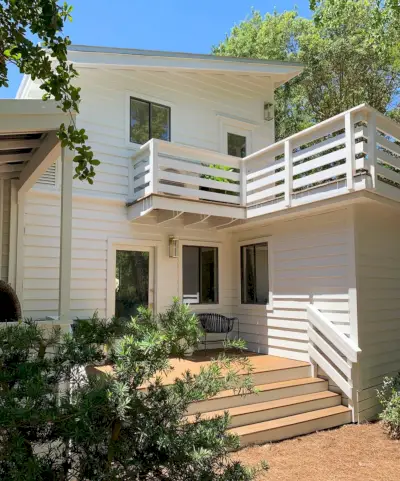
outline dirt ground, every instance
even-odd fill
[[[231,455],[249,466],[253,466],[265,460],[269,463],[269,470],[259,476],[257,480],[274,481],[400,481],[400,441],[392,441],[383,433],[382,426],[378,423],[373,424],[347,425],[335,430],[321,432],[290,440],[283,441],[279,443],[248,447]]]

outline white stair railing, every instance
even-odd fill
[[[359,347],[349,338],[344,334],[322,313],[312,305],[310,303],[307,307],[308,321],[309,319],[308,335],[309,339],[308,350],[311,361],[322,369],[349,399],[350,404],[356,403],[356,395],[354,385],[354,371],[355,365],[358,361],[358,356],[361,351]]]

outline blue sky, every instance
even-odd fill
[[[279,11],[290,10],[297,6],[300,16],[310,16],[308,0],[276,0],[272,1],[250,0],[203,0],[196,2],[189,0],[118,0],[111,2],[104,0],[67,0],[74,6],[73,22],[68,25],[65,31],[70,36],[73,43],[78,44],[146,49],[179,51],[195,53],[209,53],[211,46],[223,39],[233,25],[246,18],[253,7],[263,13],[272,12],[275,8]],[[0,98],[14,98],[21,78],[15,68],[10,73],[10,88],[0,90]]]

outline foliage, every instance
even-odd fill
[[[64,113],[79,112],[80,88],[72,84],[78,74],[74,67],[67,61],[67,49],[71,42],[69,38],[63,35],[63,29],[66,22],[71,20],[72,7],[66,3],[60,4],[55,0],[0,0],[0,86],[8,86],[8,64],[15,64],[22,73],[30,75],[32,79],[41,81],[41,88],[44,92],[43,99],[54,98]],[[94,167],[100,164],[94,157],[91,148],[86,144],[87,136],[84,129],[77,129],[71,116],[70,125],[62,124],[59,128],[58,135],[62,146],[77,151],[74,160],[76,164],[75,171],[75,177],[81,180],[86,180],[92,185],[95,174]]]
[[[303,73],[276,90],[275,111],[277,141],[281,139],[364,102],[384,113],[388,113],[397,106],[400,86],[400,24],[394,10],[386,3],[377,4],[374,0],[356,0],[351,2],[343,0],[324,0],[316,3],[313,19],[306,19],[298,16],[297,11],[262,15],[254,10],[252,16],[233,28],[225,40],[213,48],[214,54],[301,62],[305,65]]]
[[[6,327],[0,330],[0,478],[9,480],[96,481],[107,480],[244,481],[253,479],[255,472],[229,459],[228,450],[238,448],[238,439],[227,431],[228,415],[190,423],[184,417],[188,404],[215,395],[222,389],[232,388],[244,392],[252,391],[251,378],[237,376],[239,368],[251,372],[249,361],[221,356],[195,376],[189,372],[169,386],[162,386],[158,373],[170,371],[169,355],[181,356],[185,350],[182,338],[189,344],[196,344],[199,333],[195,319],[187,307],[175,302],[164,314],[155,316],[147,309],[140,309],[137,317],[127,321],[114,319],[107,321],[95,317],[75,323],[72,334],[61,335],[59,328],[44,332],[37,324],[30,322]],[[137,389],[144,384],[148,389]],[[110,350],[103,350],[106,343]]]
[[[380,418],[383,420],[384,427],[390,438],[395,439],[400,439],[400,373],[395,377],[384,377],[382,389],[377,391],[377,396],[379,401],[383,408]]]

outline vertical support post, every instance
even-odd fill
[[[367,133],[368,137],[367,154],[368,169],[371,177],[372,188],[376,188],[377,175],[376,170],[377,158],[376,135],[376,120],[377,116],[375,111],[368,112],[368,116],[367,123],[368,121]]]
[[[285,207],[291,207],[292,203],[293,179],[293,160],[292,145],[290,140],[286,140],[284,144],[285,168]]]
[[[15,290],[16,286],[17,248],[18,208],[18,196],[17,181],[12,179],[11,183],[10,204],[10,222],[9,245],[9,261],[8,278],[8,282]]]
[[[158,189],[158,150],[159,146],[156,139],[152,139],[150,146],[150,154],[149,158],[151,178],[150,183],[150,193],[157,193]]]
[[[240,173],[240,202],[241,206],[245,207],[247,204],[247,167],[245,162],[242,158],[241,162]]]
[[[16,262],[16,282],[15,287],[16,293],[21,303],[23,303],[23,290],[24,268],[24,223],[25,201],[25,193],[20,191],[17,194],[17,239]]]
[[[347,187],[349,191],[353,191],[354,189],[355,160],[355,139],[354,118],[352,112],[347,112],[345,115],[345,132],[346,164],[346,173]]]
[[[3,263],[3,236],[4,214],[4,179],[0,179],[0,280],[2,279],[3,273],[2,275]]]
[[[72,249],[72,190],[73,168],[73,152],[66,148],[62,148],[61,158],[62,168],[61,191],[61,217],[60,240],[60,249],[59,300],[59,315],[60,321],[70,321],[70,303],[71,281]]]

